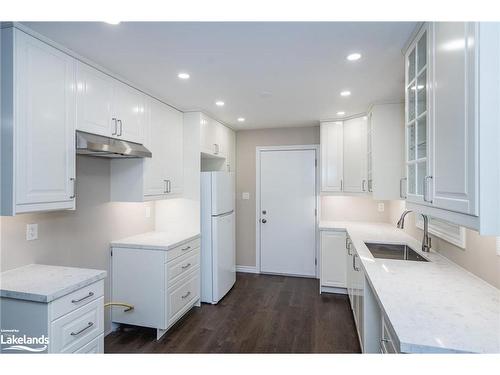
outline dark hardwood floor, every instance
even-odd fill
[[[160,341],[156,341],[156,330],[131,326],[125,326],[105,337],[105,353],[359,353],[360,349],[354,323],[347,296],[334,294],[318,294],[318,280],[292,277],[246,274],[238,273],[236,284],[224,299],[216,305],[202,304],[201,308],[194,308],[182,319],[172,327]]]

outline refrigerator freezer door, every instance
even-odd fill
[[[214,216],[219,215],[230,212],[234,210],[234,202],[235,198],[234,185],[234,177],[232,173],[224,172],[212,172],[212,215]]]
[[[235,265],[235,214],[232,212],[228,214],[212,218],[212,235],[213,257],[213,302],[216,303],[225,296],[234,284],[236,280]]]

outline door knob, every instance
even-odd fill
[[[263,222],[261,223],[265,223],[264,224],[268,221],[265,219],[260,220]]]

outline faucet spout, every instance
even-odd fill
[[[431,246],[431,237],[429,236],[428,229],[428,224],[429,220],[427,215],[423,214],[421,214],[421,215],[423,219],[424,225],[422,244],[421,250],[424,252],[430,252]],[[404,222],[406,215],[413,211],[410,210],[405,210],[402,214],[400,218],[397,223],[397,228],[402,229],[404,229]]]

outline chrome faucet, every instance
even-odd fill
[[[421,215],[423,219],[424,232],[422,242],[422,246],[421,248],[423,252],[429,252],[431,247],[431,239],[428,232],[428,219],[427,215],[423,214],[421,214]],[[397,228],[402,229],[404,228],[404,224],[405,216],[409,213],[413,211],[409,210],[405,210],[402,214],[398,222],[397,223]]]

